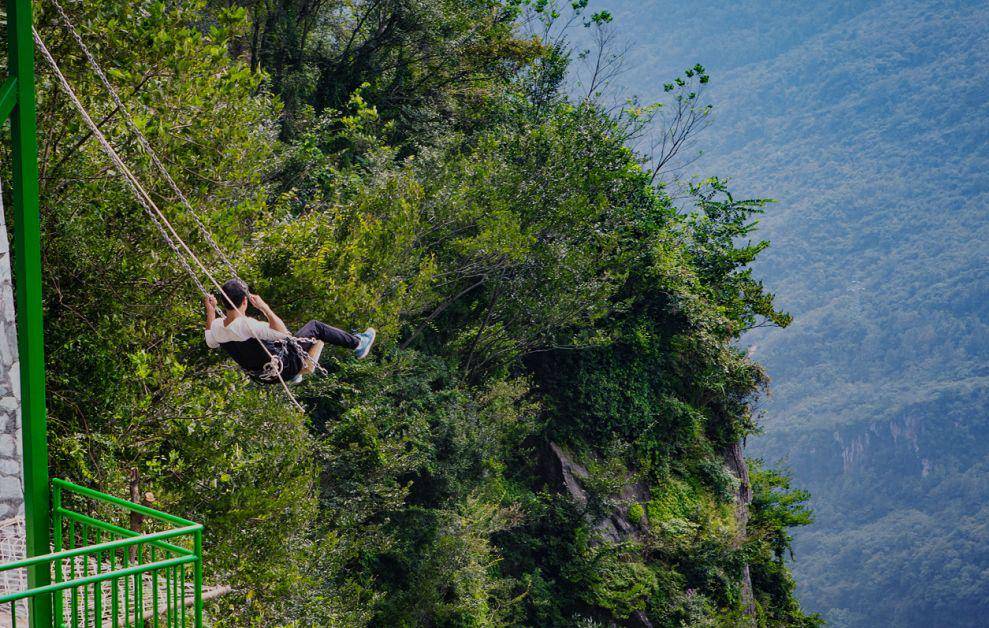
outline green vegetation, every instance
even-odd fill
[[[969,42],[989,39],[987,4],[976,0],[940,3],[921,0],[808,3],[647,0],[608,0],[618,38],[631,41],[622,91],[648,99],[664,94],[658,80],[700,57],[711,71],[716,120],[694,146],[705,154],[683,173],[728,173],[737,192],[780,199],[760,222],[760,232],[774,243],[755,263],[756,271],[796,319],[787,330],[756,330],[744,340],[773,379],[772,395],[760,403],[766,434],[748,440],[747,453],[787,466],[796,485],[811,491],[816,523],[795,532],[795,573],[801,602],[839,628],[951,626],[969,628],[985,626],[989,605],[989,537],[985,523],[989,510],[989,330],[986,191],[989,187],[989,143],[971,140],[987,137],[986,116],[974,114],[989,92],[989,73],[943,72],[945,58],[960,69],[987,65],[984,52]]]
[[[65,102],[42,73],[40,111],[52,450],[57,474],[118,494],[129,491],[207,525],[208,576],[235,589],[206,609],[215,625],[636,625],[739,625],[815,625],[797,606],[786,564],[787,528],[810,522],[802,500],[776,473],[731,468],[740,441],[757,427],[749,405],[767,383],[762,370],[733,345],[745,328],[789,322],[748,268],[766,243],[748,241],[764,200],[737,200],[718,178],[696,185],[679,207],[629,146],[643,112],[612,113],[590,100],[573,100],[563,88],[570,53],[560,38],[531,35],[525,24],[550,30],[567,19],[546,2],[446,1],[437,3],[300,1],[227,3],[145,1],[134,3],[87,2],[70,8],[147,133],[243,275],[291,325],[313,317],[356,327],[373,322],[381,336],[372,361],[357,362],[340,353],[324,357],[329,374],[295,389],[309,412],[296,414],[278,388],[260,388],[203,345],[200,300]],[[96,116],[188,234],[194,233],[161,181],[157,180],[53,16],[42,13],[38,26]],[[551,443],[573,452],[578,477],[564,487],[556,476],[562,463]],[[675,82],[686,93],[709,76],[695,67]],[[587,14],[588,28],[598,28],[611,17]]]

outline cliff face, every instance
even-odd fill
[[[608,496],[612,507],[602,514],[595,514],[589,506],[594,497],[588,485],[592,483],[591,473],[566,446],[551,441],[547,445],[542,457],[545,478],[549,486],[572,499],[593,532],[590,541],[592,545],[633,543],[642,546],[644,555],[649,553],[647,548],[651,539],[648,515],[634,515],[636,508],[646,512],[652,497],[649,485],[637,480],[634,471],[628,474],[628,480],[616,494]],[[745,541],[752,491],[747,464],[744,458],[741,444],[736,444],[722,451],[725,469],[736,479],[732,508],[735,532],[732,539],[732,548],[739,549]],[[742,611],[739,625],[755,625],[756,610],[749,564],[742,566],[739,583]],[[626,625],[652,627],[654,620],[643,610],[637,610],[629,615]]]
[[[986,576],[973,580],[971,574],[987,573],[979,566],[987,564],[984,523],[989,507],[989,481],[985,464],[989,414],[971,409],[989,407],[988,389],[960,381],[949,390],[926,392],[931,398],[903,405],[894,413],[865,422],[775,432],[771,430],[761,439],[760,454],[788,459],[794,475],[815,497],[817,520],[813,528],[796,537],[794,547],[798,560],[793,568],[809,600],[826,611],[835,624],[852,627],[891,624],[914,626],[922,622],[958,626],[979,626],[985,601]],[[896,593],[897,601],[876,599],[878,590]],[[857,586],[862,577],[875,584],[867,589]],[[930,573],[942,584],[932,590]],[[901,566],[908,556],[910,568]]]
[[[639,540],[648,529],[648,523],[645,519],[633,524],[628,511],[635,504],[641,505],[649,501],[649,490],[647,484],[632,481],[624,485],[620,493],[613,496],[617,506],[603,517],[590,517],[587,512],[590,495],[584,484],[588,481],[590,474],[585,466],[576,461],[575,456],[565,447],[551,441],[548,445],[547,460],[547,478],[549,483],[570,496],[584,511],[597,536],[591,541],[596,543],[605,542],[618,543],[630,540]]]
[[[752,500],[752,489],[747,466],[740,443],[736,443],[722,451],[727,470],[738,480],[737,488],[734,495],[735,507],[734,511],[737,531],[733,545],[738,549],[745,542],[749,517],[749,506]],[[746,616],[754,618],[756,611],[749,565],[745,564],[742,569],[741,589],[742,599]]]

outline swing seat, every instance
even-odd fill
[[[261,383],[277,383],[277,378],[269,380],[263,376],[264,372],[261,368],[257,368],[257,365],[267,365],[270,361],[269,352],[284,364],[284,347],[280,347],[275,343],[268,343],[267,350],[260,340],[253,338],[237,342],[226,342],[219,344],[225,353],[253,379]]]
[[[316,367],[302,353],[306,351],[295,342],[282,341],[262,341],[255,338],[242,341],[221,343],[220,347],[245,371],[251,379],[260,384],[272,384],[279,383],[278,376],[273,377],[263,369],[255,368],[259,364],[267,365],[271,360],[271,355],[282,364],[281,373],[283,377],[294,373],[290,379],[286,379],[287,384],[299,384],[304,376],[312,373]]]

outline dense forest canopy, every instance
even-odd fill
[[[558,6],[545,1],[418,0],[202,2],[72,2],[66,7],[175,177],[245,278],[294,327],[311,318],[380,330],[374,360],[324,354],[328,374],[294,389],[308,411],[296,412],[278,388],[256,386],[203,344],[201,301],[46,71],[38,75],[52,464],[59,475],[122,495],[136,485],[149,502],[207,524],[208,578],[234,587],[206,610],[216,626],[275,625],[816,625],[796,604],[786,560],[790,527],[810,522],[803,492],[791,490],[786,477],[741,458],[739,442],[757,428],[750,404],[766,385],[764,372],[734,344],[753,325],[789,323],[749,268],[766,243],[750,239],[765,200],[737,198],[715,177],[673,195],[634,146],[661,106],[609,108],[597,98],[603,82],[576,99],[567,82],[573,59],[567,29],[600,29],[612,18],[579,2]],[[101,126],[199,252],[208,251],[170,191],[157,176],[49,6],[41,2],[38,28]],[[704,115],[697,94],[710,77],[697,65],[669,82],[669,106]]]

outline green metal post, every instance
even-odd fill
[[[196,558],[194,565],[194,627],[201,628],[203,624],[203,604],[202,595],[203,573],[202,538],[202,531],[201,529],[194,532],[194,551]]]
[[[34,65],[31,0],[7,0],[8,72],[16,82],[16,104],[11,112],[13,221],[14,225],[14,273],[16,288],[16,310],[21,386],[24,489],[27,551],[29,557],[50,552],[49,513],[49,491],[43,335],[41,257]],[[30,625],[35,628],[52,626],[51,600],[48,595],[33,599]],[[28,569],[29,587],[44,586],[50,582],[49,565],[39,564]]]
[[[62,487],[57,484],[52,487],[53,543],[53,550],[59,552],[64,549],[62,507]],[[53,600],[53,613],[60,627],[63,616],[63,595],[61,591],[52,596]],[[57,560],[54,564],[54,578],[55,582],[63,582],[63,565],[61,560]],[[70,558],[71,561],[75,560]]]

